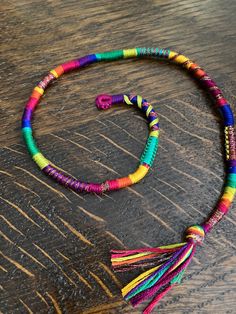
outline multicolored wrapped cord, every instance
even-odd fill
[[[135,105],[142,110],[145,114],[149,123],[149,128],[150,130],[148,139],[144,150],[141,156],[139,167],[134,173],[130,174],[126,177],[120,178],[113,180],[108,180],[103,183],[91,183],[83,182],[68,175],[49,162],[38,149],[33,137],[31,123],[32,115],[34,108],[32,104],[36,104],[36,94],[38,97],[39,86],[44,86],[42,80],[34,90],[24,111],[22,122],[22,131],[28,150],[32,156],[33,159],[43,172],[51,177],[59,183],[77,192],[85,191],[88,192],[102,193],[106,191],[118,190],[118,189],[126,187],[138,182],[147,174],[153,162],[157,152],[159,131],[158,118],[156,113],[151,105],[144,99],[140,96],[130,95],[99,95],[96,99],[96,104],[98,108],[104,110],[109,108],[113,105],[123,103],[130,105]]]
[[[82,191],[99,193],[118,189],[129,186],[139,181],[146,175],[154,160],[158,146],[159,127],[157,115],[151,105],[140,96],[128,95],[99,95],[96,99],[97,108],[108,109],[114,104],[123,103],[130,105],[135,105],[145,113],[149,124],[149,136],[137,170],[126,177],[107,181],[101,184],[83,182],[69,176],[50,163],[39,150],[34,140],[31,125],[31,120],[36,107],[47,86],[64,73],[100,61],[112,61],[122,59],[138,57],[147,57],[166,60],[180,65],[192,75],[212,97],[215,105],[222,117],[225,135],[226,158],[227,172],[224,190],[217,204],[208,219],[200,225],[194,225],[188,228],[185,233],[185,241],[181,243],[153,248],[148,248],[126,251],[112,251],[112,266],[115,271],[127,271],[139,267],[152,266],[123,288],[122,293],[125,299],[130,301],[134,307],[146,299],[153,298],[143,313],[149,314],[155,306],[172,287],[180,283],[182,277],[195,252],[197,245],[202,243],[206,234],[226,215],[233,201],[236,190],[236,145],[233,114],[229,105],[216,83],[208,76],[206,72],[195,63],[183,55],[167,49],[149,48],[134,48],[93,54],[62,64],[54,69],[35,87],[25,108],[22,120],[22,132],[28,149],[34,160],[42,171],[61,184],[77,192]]]

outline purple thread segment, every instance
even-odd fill
[[[136,287],[129,291],[129,292],[125,297],[125,299],[129,297],[134,291],[138,290],[139,287],[143,285],[151,278],[153,278],[160,272],[165,268],[171,264],[175,258],[177,258],[182,252],[186,248],[187,244],[182,247],[176,252],[174,252],[173,256],[165,263],[159,268],[150,276],[148,277],[143,281],[136,286]]]
[[[27,127],[28,127],[32,128],[31,123],[31,119],[33,114],[33,110],[31,109],[29,109],[25,108],[23,113],[21,126],[22,128]]]
[[[236,166],[236,160],[228,160],[227,162],[229,167],[233,167]]]
[[[202,79],[200,80],[202,85],[206,88],[208,88],[208,89],[212,87],[216,86],[216,83],[212,80],[210,78],[208,79]]]
[[[222,93],[220,89],[216,86],[215,87],[217,88],[213,89],[208,89],[208,91],[213,98],[217,98],[217,96],[222,95]]]
[[[31,109],[25,108],[23,113],[22,120],[26,120],[30,121],[32,118],[33,110]]]
[[[82,182],[72,177],[67,175],[61,171],[58,171],[57,168],[56,168],[51,165],[47,165],[46,167],[42,169],[43,172],[54,179],[55,180],[62,185],[71,189],[77,192],[80,191],[93,192],[99,194],[103,193],[103,187],[101,184],[93,183],[88,183]]]
[[[121,94],[117,95],[101,94],[96,97],[95,102],[98,109],[106,110],[110,108],[111,108],[112,105],[120,103],[124,103],[124,95]]]
[[[124,103],[124,95],[123,94],[120,94],[116,95],[111,95],[112,99],[112,104],[115,104]]]
[[[88,65],[97,61],[98,61],[95,54],[90,54],[92,55],[88,55],[76,60],[79,64],[80,68],[81,67]]]
[[[226,101],[223,97],[221,89],[217,86],[215,82],[207,75],[207,74],[200,78],[200,82],[203,86],[213,98],[215,101],[217,106],[222,106],[226,105]]]

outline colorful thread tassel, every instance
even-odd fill
[[[139,267],[153,266],[152,268],[144,272],[128,284],[122,289],[122,295],[126,301],[130,301],[133,306],[136,306],[140,303],[150,298],[154,298],[152,300],[143,312],[143,314],[149,314],[155,306],[164,296],[173,287],[181,282],[182,277],[186,268],[191,261],[196,249],[196,245],[203,242],[205,234],[204,229],[199,225],[193,225],[186,230],[186,242],[154,248],[147,248],[125,251],[112,251],[111,261],[114,271],[122,272]]]

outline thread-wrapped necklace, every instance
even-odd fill
[[[128,95],[101,95],[96,98],[97,107],[101,109],[109,109],[113,104],[124,103],[131,105],[135,105],[145,113],[149,124],[149,136],[137,170],[126,177],[113,180],[108,180],[103,183],[86,183],[65,174],[47,160],[39,150],[33,137],[31,122],[34,111],[47,86],[62,74],[99,61],[109,61],[137,57],[152,57],[158,59],[164,59],[180,65],[190,73],[213,98],[215,106],[219,111],[222,117],[224,127],[227,173],[223,192],[217,204],[207,220],[199,225],[194,225],[186,229],[184,242],[155,248],[148,248],[126,251],[112,251],[111,264],[115,271],[126,271],[140,267],[151,267],[128,284],[122,289],[122,296],[134,306],[147,299],[152,298],[150,303],[142,313],[149,314],[162,297],[174,286],[180,283],[182,277],[195,252],[197,245],[202,243],[206,234],[226,215],[234,198],[236,189],[236,146],[234,126],[234,118],[229,104],[223,96],[221,91],[213,80],[195,63],[183,55],[167,49],[149,48],[135,48],[94,54],[70,61],[61,65],[50,71],[48,75],[40,81],[33,91],[25,108],[22,119],[22,132],[28,149],[33,159],[42,171],[61,184],[77,192],[83,191],[99,193],[118,189],[129,186],[139,181],[146,175],[154,160],[157,151],[159,131],[158,118],[152,106],[140,96]]]

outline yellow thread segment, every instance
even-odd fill
[[[159,122],[159,118],[157,118],[153,120],[149,125],[149,127],[151,127],[157,123]]]
[[[170,51],[169,54],[169,59],[171,59],[178,54],[178,53],[174,51]]]
[[[44,93],[44,89],[41,88],[37,86],[33,89],[36,91],[40,94],[43,95]]]
[[[175,270],[178,266],[182,264],[182,263],[186,258],[186,256],[190,255],[193,248],[193,245],[191,245],[187,253],[183,256],[181,260],[179,260],[179,262],[174,266],[173,270]]]
[[[41,170],[47,166],[49,165],[49,161],[41,154],[43,153],[37,153],[31,158],[34,160]]]
[[[159,130],[154,130],[156,131],[152,131],[148,134],[153,137],[158,137],[159,135]]]
[[[131,179],[132,183],[136,183],[142,179],[147,173],[149,169],[149,168],[146,167],[142,165],[138,166],[140,167],[134,172],[135,173],[129,174],[129,178]]]
[[[174,60],[174,62],[179,63],[177,64],[181,64],[189,60],[189,58],[188,58],[183,55],[178,55]]]
[[[194,65],[194,62],[193,62],[189,59],[188,58],[188,62],[187,62],[182,66],[185,68],[189,70],[193,63]]]
[[[226,146],[225,144],[226,156],[226,160],[229,160],[230,156],[229,151],[229,129],[227,125],[225,128],[225,138]]]
[[[124,261],[140,257],[148,255],[150,255],[150,252],[142,252],[144,253],[139,253],[129,256],[117,258],[112,258],[111,260],[115,262],[122,261]]]
[[[137,104],[140,109],[141,109],[142,105],[142,97],[139,95],[137,95]]]
[[[233,200],[235,195],[236,189],[236,188],[235,188],[228,186],[227,186],[224,191],[224,195],[223,193],[222,198],[227,198],[231,203]]]
[[[150,112],[153,108],[150,104],[146,112],[146,113],[147,118]]]
[[[123,50],[123,52],[124,58],[135,57],[137,56],[137,51],[134,47],[134,49],[127,49]]]
[[[159,249],[169,249],[181,247],[185,245],[187,243],[185,242],[181,242],[183,243],[179,243],[163,246],[159,247]]]
[[[162,264],[160,265],[159,265],[141,274],[127,285],[122,289],[122,295],[124,296],[130,291],[140,282],[147,278],[149,274],[150,274],[155,271],[159,268],[160,268]]]
[[[51,75],[52,73],[54,77],[57,78],[59,77],[56,71],[54,69],[50,71]]]
[[[133,104],[129,99],[127,95],[124,95],[124,99],[125,103],[129,105],[133,105]]]

